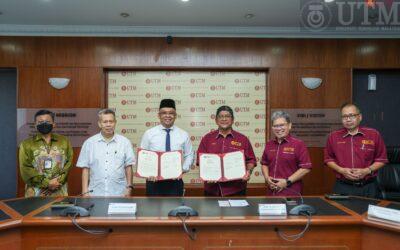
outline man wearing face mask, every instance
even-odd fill
[[[289,114],[283,111],[276,111],[271,115],[272,128],[275,138],[267,142],[261,159],[262,169],[265,181],[269,188],[267,191],[267,196],[297,196],[302,193],[302,178],[311,171],[312,166],[308,152],[304,142],[290,135],[291,125],[292,127]]]
[[[68,196],[67,185],[67,180],[68,174],[72,165],[73,151],[69,140],[64,136],[51,132],[55,126],[54,119],[56,115],[52,112],[47,110],[39,110],[34,117],[35,125],[38,133],[22,142],[19,148],[19,160],[21,177],[25,183],[25,197],[40,196]]]

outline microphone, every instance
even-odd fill
[[[303,236],[308,229],[311,223],[311,215],[316,214],[316,209],[313,207],[304,203],[304,200],[302,194],[296,190],[291,188],[285,187],[284,189],[296,194],[300,197],[301,201],[301,204],[299,205],[294,206],[289,212],[290,215],[303,215],[307,216],[307,223],[303,230],[300,233],[292,235],[287,235],[280,231],[278,227],[275,228],[274,231],[277,232],[278,236],[283,239],[283,240],[292,242],[295,241]]]
[[[192,208],[188,206],[185,205],[184,196],[185,198],[185,189],[183,189],[182,201],[181,202],[182,205],[175,208],[170,211],[169,210],[168,216],[174,216],[172,217],[182,216],[182,215],[187,217],[192,216],[198,216],[198,212]]]
[[[60,215],[63,216],[86,217],[90,216],[90,212],[89,211],[94,205],[94,203],[90,202],[80,202],[78,206],[77,202],[77,198],[89,193],[93,192],[93,190],[90,190],[86,192],[80,194],[74,198],[74,205],[65,209],[61,211]]]
[[[87,194],[90,193],[94,192],[93,191],[93,189],[92,189],[88,191],[80,194],[77,196],[75,196],[74,202],[74,206],[76,206],[77,198]]]
[[[299,196],[301,200],[301,204],[299,205],[294,206],[289,212],[290,215],[312,215],[316,214],[316,209],[313,207],[304,203],[304,200],[302,194],[296,190],[288,187],[283,188]],[[273,180],[275,180],[274,178]]]
[[[181,202],[182,205],[175,208],[170,211],[169,210],[168,216],[177,217],[181,219],[183,227],[184,232],[188,235],[191,240],[195,240],[196,238],[196,230],[192,228],[191,233],[189,230],[186,224],[186,219],[191,216],[198,216],[198,212],[192,208],[188,206],[185,205],[184,196],[185,198],[185,189],[183,189],[182,201]]]

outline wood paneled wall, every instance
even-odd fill
[[[18,108],[36,108],[40,107],[57,108],[68,108],[77,107],[84,108],[105,107],[105,69],[153,68],[166,69],[186,68],[209,69],[264,69],[269,71],[270,97],[270,108],[337,108],[344,102],[351,100],[352,68],[371,68],[375,69],[400,68],[400,40],[391,39],[264,39],[230,38],[174,38],[173,43],[169,46],[163,38],[129,38],[43,37],[0,37],[0,67],[15,67],[18,71]],[[332,172],[323,166],[323,148],[309,148],[314,168],[305,180],[305,194],[321,194],[330,190],[334,180]],[[67,88],[61,91],[52,89],[47,82],[48,77],[69,77],[72,81]],[[322,77],[323,85],[316,90],[308,90],[301,85],[300,78],[306,76]],[[69,179],[71,195],[79,193],[80,187],[80,171],[74,168]],[[259,188],[251,188],[250,194],[262,194],[263,190]],[[75,161],[79,152],[79,148],[75,148]],[[19,189],[21,195],[23,186],[20,182]]]

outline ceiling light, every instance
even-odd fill
[[[251,19],[256,15],[249,13],[244,16],[246,20],[247,19]]]
[[[330,3],[336,1],[334,0],[324,0],[325,3]]]
[[[121,15],[120,16],[124,18],[126,18],[130,16],[130,14],[128,13],[123,12],[119,14]]]
[[[180,0],[183,2],[188,2],[190,0]]]

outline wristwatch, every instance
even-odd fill
[[[127,188],[134,189],[133,185],[129,185],[127,186],[125,187]]]
[[[292,180],[291,182],[289,179],[286,179],[287,188],[288,186],[289,188],[292,184]]]

